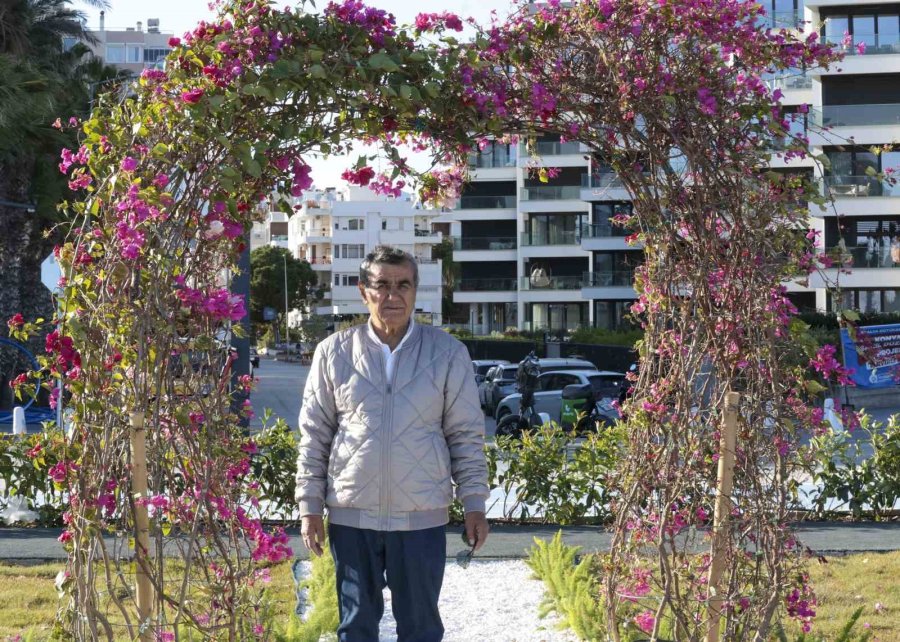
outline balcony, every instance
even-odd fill
[[[877,240],[872,251],[866,246],[854,246],[848,247],[834,246],[826,248],[825,254],[836,264],[832,267],[846,267],[855,270],[867,268],[891,268],[900,266],[900,260],[895,267],[894,258],[900,258],[900,250],[895,250],[893,245],[885,245],[883,238]]]
[[[509,195],[507,196],[462,196],[459,200],[459,205],[458,209],[514,209],[516,206],[516,199],[515,195]]]
[[[532,290],[536,290],[540,291],[547,290],[581,290],[583,278],[579,276],[548,276],[542,278],[522,277],[520,283],[521,290],[525,291]]]
[[[582,287],[632,287],[634,278],[634,270],[619,270],[617,271],[609,271],[585,272],[583,276]]]
[[[516,278],[512,277],[508,278],[477,278],[461,279],[457,284],[457,290],[461,292],[468,292],[485,291],[489,292],[504,291],[516,291]]]
[[[891,125],[900,125],[900,104],[891,103],[883,104],[843,105],[828,105],[821,108],[810,110],[811,122],[817,126],[825,127],[864,126]]]
[[[536,187],[527,187],[522,189],[522,201],[528,201],[574,200],[581,200],[580,186],[538,186]]]
[[[620,177],[615,173],[600,173],[598,174],[586,174],[582,176],[581,185],[582,188],[600,189],[626,189]]]
[[[576,230],[567,231],[563,230],[551,230],[547,232],[536,233],[532,232],[522,232],[521,237],[520,246],[524,247],[541,246],[565,246],[569,245],[578,246],[581,242],[581,234]]]
[[[801,27],[802,17],[798,11],[767,11],[766,15],[760,16],[757,20],[757,25],[762,28],[781,29],[795,29]]]
[[[324,228],[309,230],[301,228],[298,234],[298,242],[303,243],[332,242],[332,234],[330,228]]]
[[[900,187],[895,179],[886,179],[880,180],[876,177],[866,175],[858,176],[831,176],[823,179],[827,194],[837,199],[850,198],[885,197],[900,197]]]
[[[453,238],[453,246],[454,250],[468,251],[475,250],[516,250],[516,238],[514,237],[477,237]]]
[[[443,236],[441,232],[438,232],[427,229],[417,227],[414,231],[415,241],[417,243],[440,243]]]
[[[330,271],[332,267],[332,260],[330,257],[318,258],[306,259],[305,257],[301,257],[302,260],[307,260],[311,266],[314,271]]]

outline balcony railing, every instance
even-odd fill
[[[811,120],[815,125],[832,127],[839,126],[892,125],[900,124],[900,104],[894,103],[886,103],[884,104],[837,105],[830,105],[817,109],[810,110]]]
[[[419,264],[437,264],[438,260],[436,259],[428,258],[417,256],[416,257],[416,262]]]
[[[271,241],[281,241],[285,242],[289,240],[288,235],[284,234],[286,235],[272,235],[271,237]]]
[[[810,89],[812,86],[812,77],[803,73],[797,74],[786,74],[767,79],[765,81],[768,87],[772,90],[778,89],[782,90],[801,89]]]
[[[464,196],[460,198],[459,209],[504,209],[516,207],[516,198],[513,194],[508,196]]]
[[[900,267],[900,261],[894,261],[895,251],[892,244],[885,245],[883,237],[876,240],[871,250],[867,246],[832,246],[825,249],[825,253],[834,263],[834,267],[871,268],[883,268]]]
[[[521,237],[520,246],[546,246],[569,245],[579,245],[581,241],[581,234],[576,230],[554,230],[552,229],[548,232],[522,232]]]
[[[536,186],[523,188],[522,193],[522,201],[528,201],[557,200],[580,200],[580,186]]]
[[[440,234],[439,232],[426,229],[419,228],[415,228],[415,236],[420,237],[424,237],[437,236]]]
[[[583,276],[583,287],[632,287],[634,278],[634,270],[619,270],[617,271],[609,271],[585,272]]]
[[[329,265],[332,263],[332,259],[329,256],[324,258],[319,258],[303,259],[312,265]],[[301,257],[302,260],[304,257]]]
[[[892,184],[897,181],[889,180],[881,180],[873,176],[863,175],[865,176],[831,176],[824,179],[825,185],[829,194],[835,198],[884,197],[900,197],[900,185]]]
[[[891,34],[877,35],[871,34],[857,39],[849,46],[843,48],[842,43],[828,43],[833,48],[849,56],[862,55],[887,55],[900,53],[900,34]],[[858,47],[860,41],[866,45],[861,53]]]
[[[470,278],[468,279],[461,279],[458,283],[457,290],[462,292],[483,291],[516,291],[516,278]]]
[[[527,276],[521,278],[521,290],[574,290],[581,289],[583,280],[581,276],[551,276],[535,277]]]
[[[515,158],[511,153],[496,153],[490,154],[469,154],[468,164],[470,168],[495,168],[514,167],[516,162]]]
[[[516,248],[516,241],[515,237],[468,237],[464,238],[453,238],[453,244],[454,250],[512,250]]]
[[[299,237],[324,237],[331,238],[332,236],[331,230],[328,228],[323,228],[315,230],[308,230],[302,227],[299,232]]]
[[[764,28],[787,29],[799,28],[801,21],[800,11],[776,11],[774,12],[769,12],[764,16],[760,16],[758,20],[758,25]]]
[[[603,223],[598,223],[585,225],[582,229],[582,236],[585,238],[604,238],[625,237],[631,232],[623,227],[618,225],[614,225],[608,221]]]
[[[580,143],[576,142],[536,142],[534,149],[537,154],[542,156],[549,155],[577,154],[582,153],[580,147]]]
[[[624,185],[618,175],[614,173],[601,173],[597,174],[584,174],[581,178],[581,184],[582,188],[594,188],[611,189],[609,188],[623,189]]]

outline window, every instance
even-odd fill
[[[337,272],[334,276],[334,286],[357,286],[359,282],[359,276],[356,274],[337,274]]]
[[[382,220],[381,223],[381,229],[383,230],[387,230],[387,222],[386,220]]]
[[[143,53],[143,60],[145,63],[152,64],[156,63],[164,59],[169,53],[170,49],[166,48],[144,48]]]
[[[143,49],[141,45],[128,45],[126,49],[127,49],[127,63],[135,64],[143,62]]]
[[[844,38],[844,34],[850,30],[850,21],[848,16],[830,16],[825,19],[825,42],[840,45]]]
[[[365,230],[365,219],[359,218],[352,218],[348,220],[347,229],[352,231]]]
[[[342,245],[336,246],[336,251],[339,247],[340,251],[336,256],[347,259],[363,259],[365,256],[365,244],[344,244]]]
[[[121,44],[108,44],[106,47],[106,62],[110,64],[121,64],[125,63],[125,45]]]

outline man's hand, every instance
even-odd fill
[[[325,540],[325,532],[323,516],[319,515],[306,515],[301,518],[301,537],[304,544],[308,549],[317,556],[323,555],[323,547]]]
[[[483,545],[487,538],[489,531],[489,526],[484,512],[469,512],[465,514],[465,533],[470,546],[473,546],[477,552]]]

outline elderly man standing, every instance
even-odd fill
[[[382,590],[386,584],[390,589],[399,642],[435,642],[442,639],[444,630],[437,607],[446,559],[445,529],[453,484],[464,507],[467,539],[476,550],[482,546],[489,532],[484,510],[488,489],[483,443],[484,423],[465,346],[440,329],[416,324],[413,318],[419,269],[411,254],[381,245],[367,255],[360,269],[359,291],[370,313],[370,322],[332,335],[316,347],[299,417],[300,438],[296,492],[301,511],[303,541],[312,552],[320,556],[325,539],[323,515],[327,506],[330,548],[335,561],[340,617],[338,636],[342,642],[376,642],[383,609]]]

